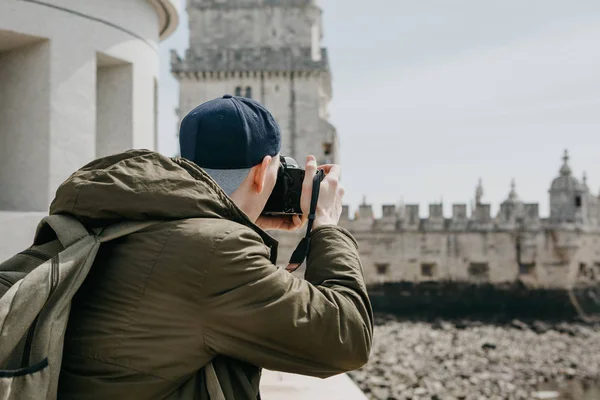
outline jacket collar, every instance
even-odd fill
[[[232,200],[212,178],[198,166],[194,163],[184,158],[174,158],[173,160],[188,172],[194,179],[201,180],[211,187],[219,198],[220,202],[223,206],[223,217],[248,227],[257,233],[261,238],[267,247],[271,249],[270,259],[273,264],[276,264],[278,252],[278,242],[269,234],[253,222],[250,219]]]

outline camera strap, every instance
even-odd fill
[[[316,215],[316,210],[320,189],[320,185],[325,175],[323,170],[318,170],[313,180],[310,209],[308,217],[307,229],[305,237],[303,238],[294,251],[290,259],[289,264],[286,270],[290,272],[293,272],[298,269],[307,257],[310,250],[310,245],[311,241],[310,236]]]

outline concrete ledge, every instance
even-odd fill
[[[159,34],[160,40],[164,40],[175,31],[179,23],[179,8],[178,3],[174,0],[149,0],[156,10],[159,17]]]
[[[292,374],[263,370],[261,382],[261,398],[265,400],[277,400],[281,399],[292,400],[367,400],[366,396],[346,374],[337,375],[326,379],[322,379]]]

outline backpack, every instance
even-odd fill
[[[61,365],[64,340],[72,298],[82,284],[89,272],[101,244],[133,233],[160,222],[154,221],[120,223],[90,232],[75,218],[64,215],[53,215],[44,218],[38,225],[33,246],[0,264],[0,400],[45,399],[56,399]],[[212,399],[224,399],[213,365],[209,363],[205,368],[208,388]]]

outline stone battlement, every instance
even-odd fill
[[[195,52],[191,49],[187,49],[184,60],[175,51],[171,51],[171,61],[172,73],[177,74],[193,72],[284,72],[310,72],[329,71],[329,64],[327,50],[322,47],[319,59],[314,60],[311,48],[299,48],[295,49],[283,48],[260,47],[260,48],[225,48],[205,49]]]
[[[245,8],[268,7],[303,7],[315,5],[315,0],[188,0],[188,7],[191,7],[203,9],[222,9]]]
[[[341,219],[344,226],[352,231],[409,231],[414,230],[425,231],[476,231],[487,230],[491,231],[520,229],[525,230],[538,230],[546,228],[557,228],[568,224],[557,224],[548,218],[540,218],[539,211],[539,203],[524,204],[524,211],[522,215],[514,213],[510,207],[501,206],[497,217],[491,216],[491,204],[481,204],[469,214],[467,204],[452,204],[452,216],[446,217],[443,213],[443,204],[430,204],[428,216],[424,218],[420,218],[420,204],[408,204],[401,206],[387,204],[382,206],[382,218],[375,218],[372,205],[368,204],[361,204],[353,218],[350,218],[349,206],[344,204]],[[584,226],[589,229],[596,228],[600,229],[600,224],[588,224]],[[582,228],[583,224],[570,224]]]
[[[429,204],[427,218],[420,218],[420,204],[393,205],[387,204],[382,206],[382,218],[375,218],[372,206],[364,201],[352,219],[349,214],[349,206],[343,206],[342,224],[352,232],[393,232],[416,231],[430,232],[441,231],[451,232],[514,231],[537,231],[549,229],[558,230],[580,230],[586,232],[600,232],[600,196],[593,195],[587,186],[587,179],[584,174],[583,184],[571,176],[571,171],[567,163],[569,156],[565,153],[564,164],[560,171],[561,175],[552,182],[550,193],[550,215],[546,218],[540,218],[539,203],[524,203],[516,193],[515,183],[513,182],[507,199],[501,203],[497,215],[493,216],[491,212],[491,205],[482,202],[483,187],[480,181],[475,193],[475,205],[471,207],[470,214],[467,204],[452,204],[452,214],[449,218],[444,215],[443,204]]]

